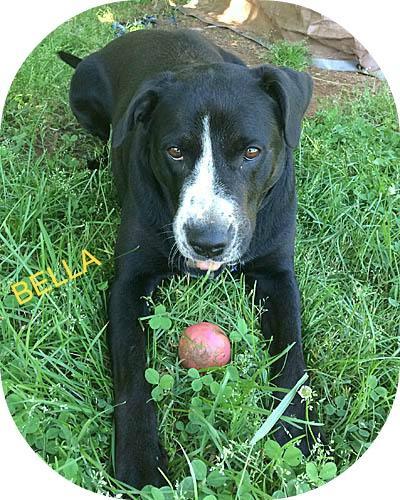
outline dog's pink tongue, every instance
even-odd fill
[[[208,271],[206,270],[214,271],[218,270],[221,267],[222,263],[215,262],[211,261],[207,260],[209,261],[195,261],[195,266],[201,270]]]

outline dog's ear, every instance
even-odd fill
[[[159,102],[161,91],[172,82],[174,77],[172,72],[165,72],[157,78],[145,82],[132,99],[122,117],[117,123],[113,130],[112,139],[112,147],[115,148],[121,145],[125,139],[129,131],[131,131],[136,124],[140,122],[145,127],[150,121],[152,113]]]
[[[279,68],[269,65],[264,65],[251,69],[255,77],[259,79],[263,90],[275,100],[279,106],[282,118],[285,142],[291,148],[295,148],[299,142],[301,130],[301,121],[307,109],[312,96],[313,82],[311,76],[306,73],[293,70],[289,68]]]

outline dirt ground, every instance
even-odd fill
[[[164,29],[189,28],[199,30],[207,38],[211,40],[221,47],[237,54],[247,65],[254,66],[268,62],[268,49],[253,41],[229,29],[206,24],[206,23],[195,18],[184,14],[178,10],[176,17],[165,16],[158,14],[157,19],[157,28]],[[347,96],[352,93],[357,89],[368,87],[374,89],[380,84],[380,80],[374,77],[352,72],[340,72],[323,70],[316,68],[310,68],[309,71],[314,80],[314,87],[313,98],[307,112],[308,115],[313,115],[318,108],[321,98],[328,97],[336,97]]]

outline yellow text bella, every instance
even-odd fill
[[[87,272],[87,269],[90,264],[102,265],[100,261],[88,251],[85,248],[82,252],[82,270],[73,274],[66,261],[64,260],[61,261],[67,276],[64,280],[58,281],[56,276],[51,268],[47,267],[46,271],[40,271],[30,275],[28,279],[20,281],[10,286],[17,300],[20,305],[27,303],[33,298],[34,292],[28,287],[29,281],[31,284],[33,289],[39,297],[52,291],[53,287],[58,288],[70,281],[74,280]]]

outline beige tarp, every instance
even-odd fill
[[[297,5],[277,1],[261,0],[192,0],[181,9],[211,24],[234,28],[236,31],[253,36],[267,44],[282,39],[293,41],[306,40],[312,54],[314,58],[342,60],[353,60],[366,70],[374,72],[379,69],[378,65],[363,46],[349,33],[336,23],[314,11]]]

